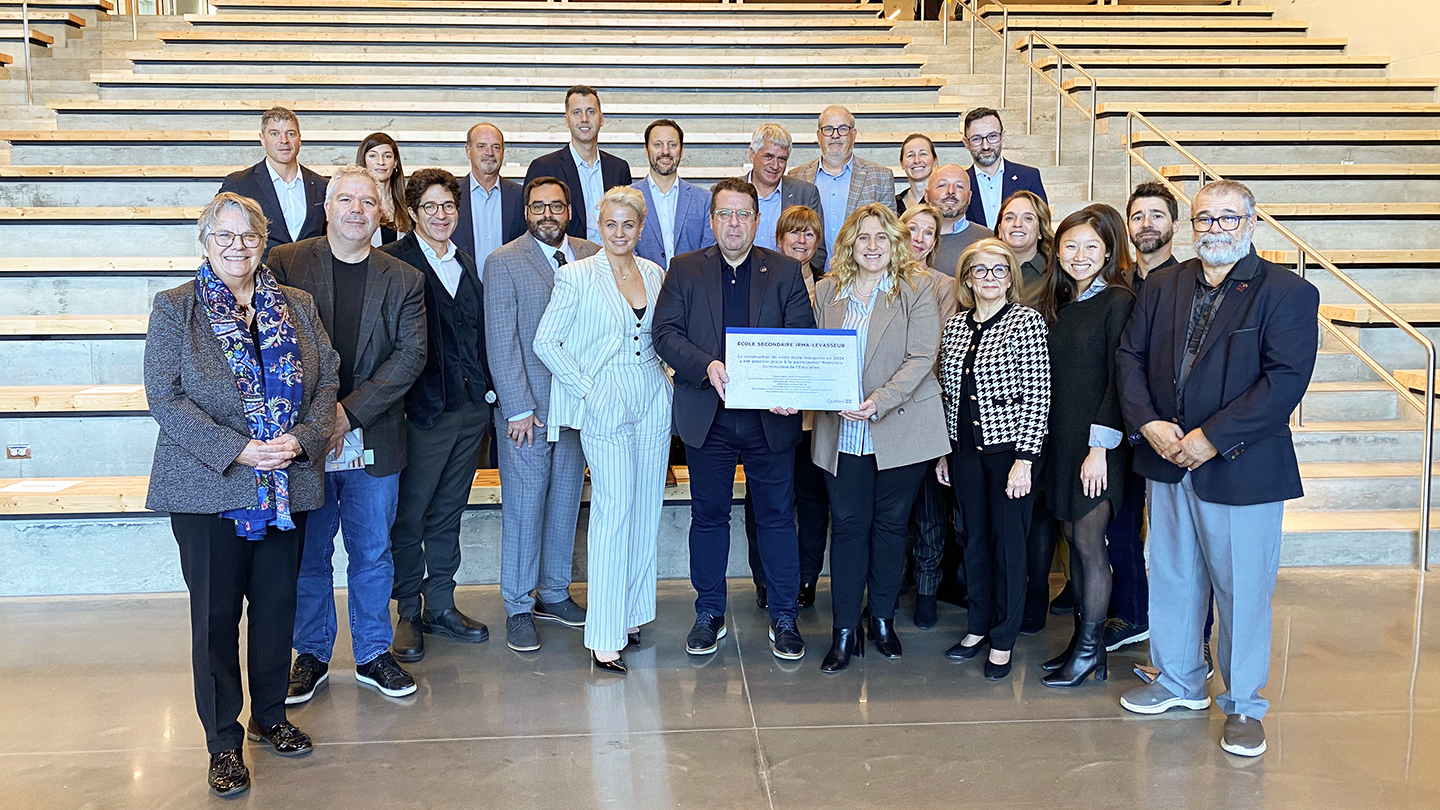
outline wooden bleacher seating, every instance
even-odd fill
[[[73,413],[78,414],[98,412],[146,412],[148,408],[143,385],[94,385],[90,386],[0,386],[0,414]]]
[[[1391,250],[1324,250],[1323,254],[1325,258],[1338,266],[1440,266],[1440,249],[1429,250],[1419,249],[1393,249]],[[1293,250],[1263,250],[1258,252],[1265,259],[1285,266],[1294,266],[1298,260],[1298,252]]]
[[[138,222],[195,221],[201,212],[201,207],[0,207],[0,222],[18,222],[22,221],[55,222],[133,221]]]
[[[1424,369],[1399,369],[1392,372],[1398,382],[1417,394],[1423,395],[1426,390],[1426,374]],[[1439,390],[1436,395],[1440,395]]]
[[[1150,117],[1168,115],[1201,116],[1223,116],[1236,115],[1252,117],[1263,116],[1440,116],[1440,103],[1424,102],[1275,102],[1211,103],[1171,102],[1152,102],[1106,102],[1097,104],[1096,113],[1101,117],[1122,117],[1132,109]],[[1292,143],[1299,139],[1299,132],[1291,132],[1289,138]],[[1372,132],[1368,138],[1373,142],[1377,133]],[[1236,142],[1227,137],[1222,143]],[[1226,131],[1227,136],[1235,134]]]
[[[1157,18],[1147,19],[1097,19],[1093,18],[1061,19],[1030,19],[1022,16],[1009,19],[1008,29],[1013,35],[1031,31],[1046,32],[1050,31],[1067,32],[1076,31],[1095,36],[1111,33],[1122,34],[1137,32],[1194,32],[1198,34],[1228,32],[1243,32],[1287,34],[1304,34],[1309,24],[1304,21],[1261,19],[1237,19],[1203,20]]]
[[[0,277],[92,275],[192,275],[199,263],[198,257],[6,257],[0,258]]]
[[[109,0],[27,0],[31,9],[52,10],[72,10],[108,13],[114,12],[114,3]],[[0,0],[0,9],[18,9],[22,6],[20,0]]]
[[[350,113],[404,113],[425,114],[446,113],[469,114],[477,112],[477,104],[471,101],[351,100],[311,100],[187,99],[175,100],[153,99],[52,99],[47,102],[48,108],[63,113],[94,113],[117,112],[148,113],[260,113],[277,103],[299,114]],[[606,113],[617,117],[632,116],[649,119],[669,115],[677,117],[715,115],[718,105],[699,103],[636,103],[616,102],[605,104]],[[824,102],[808,102],[723,105],[726,113],[814,119],[824,107]],[[484,112],[491,115],[553,115],[556,105],[553,100],[529,102],[484,102]],[[916,112],[916,104],[878,103],[857,103],[848,106],[858,119],[868,115],[896,115]],[[926,112],[962,114],[966,108],[963,103],[946,101],[927,106]]]
[[[1372,178],[1398,179],[1403,178],[1440,178],[1440,164],[1378,164],[1356,163],[1352,164],[1218,164],[1210,167],[1223,177],[1242,181],[1248,179],[1299,179]],[[1193,166],[1160,166],[1161,174],[1168,178],[1188,179],[1196,176]]]
[[[38,24],[63,24],[78,31],[84,29],[88,23],[82,16],[66,11],[30,10],[29,20],[32,27]],[[22,12],[5,9],[0,9],[0,24],[8,26],[22,24]]]
[[[326,29],[317,31],[209,29],[158,32],[155,36],[164,42],[181,42],[266,43],[285,42],[321,45],[338,44],[384,45],[397,47],[430,44],[448,44],[471,45],[513,43],[514,32],[476,30],[391,32],[370,30],[357,26],[338,30]],[[614,32],[587,33],[582,32],[525,33],[525,43],[535,46],[581,46],[620,49],[632,55],[635,48],[687,45],[723,47],[733,45],[734,35],[716,34],[618,34]],[[793,47],[870,47],[887,46],[902,48],[910,44],[910,38],[891,34],[871,36],[768,32],[766,44],[768,48]]]
[[[490,13],[496,12],[556,14],[557,10],[569,13],[646,12],[656,14],[697,13],[714,14],[714,7],[693,2],[649,2],[638,5],[632,2],[584,2],[558,8],[553,1],[525,2],[521,1],[486,3],[475,0],[211,0],[210,5],[222,10],[233,9],[245,11],[298,12],[330,11],[420,13],[443,13],[447,12]],[[806,14],[841,14],[854,17],[858,11],[856,3],[837,3],[832,0],[787,0],[781,3],[747,2],[741,10],[745,15],[794,14],[797,2],[803,3]],[[877,6],[876,15],[882,13]]]
[[[1189,17],[1220,16],[1231,17],[1246,16],[1269,17],[1275,13],[1275,7],[1268,5],[1182,5],[1169,0],[1163,4],[1153,4],[1142,2],[1134,4],[1102,5],[1086,3],[1056,4],[1041,0],[1036,2],[1006,3],[1012,20],[1023,16],[1043,14],[1070,15],[1092,19],[1132,16],[1185,16]],[[1004,9],[995,5],[983,5],[980,9],[981,17],[1001,16]]]
[[[103,71],[90,74],[90,81],[99,86],[264,87],[280,86],[290,88],[323,87],[355,87],[357,76],[344,74],[235,74],[135,73],[131,71]],[[570,76],[517,77],[509,76],[409,74],[368,76],[363,79],[366,88],[409,87],[438,87],[495,90],[510,88],[555,88],[561,90],[586,81],[588,77]],[[829,78],[817,76],[804,78],[785,78],[770,84],[764,78],[753,82],[754,87],[820,89],[837,91],[870,89],[919,90],[943,87],[947,80],[939,76],[864,78]],[[591,82],[600,90],[705,90],[723,92],[735,89],[735,78],[660,77],[613,77]]]
[[[1171,55],[1158,51],[1145,54],[1117,54],[1086,56],[1082,65],[1089,70],[1112,68],[1129,70],[1146,69],[1178,70],[1182,69],[1211,70],[1242,68],[1316,69],[1331,69],[1348,68],[1374,70],[1387,68],[1391,60],[1384,56],[1356,56],[1345,54],[1297,54],[1275,53],[1215,54],[1202,57]],[[1052,70],[1059,60],[1037,44],[1035,52],[1035,64],[1042,69]]]
[[[1200,75],[1188,78],[1162,77],[1111,76],[1099,77],[1098,85],[1101,90],[1111,92],[1133,90],[1192,90],[1219,91],[1234,90],[1253,91],[1257,90],[1372,91],[1393,91],[1397,90],[1434,91],[1438,80],[1427,78],[1360,77],[1286,77],[1264,76],[1240,77],[1213,77]],[[1089,90],[1089,80],[1082,78],[1070,78],[1061,83],[1064,90],[1071,91]]]
[[[1102,31],[1094,34],[1067,34],[1047,37],[1055,46],[1064,49],[1095,49],[1138,50],[1153,49],[1159,51],[1221,49],[1228,50],[1241,49],[1342,50],[1348,45],[1346,38],[1328,38],[1297,36],[1253,37],[1197,36],[1121,36]],[[1025,37],[1019,36],[1012,43],[1013,49],[1022,50],[1027,46]],[[1081,65],[1085,65],[1084,58],[1080,58]]]
[[[1366,304],[1322,304],[1319,309],[1320,315],[1341,325],[1392,327],[1393,323],[1375,308]],[[1389,303],[1388,307],[1411,324],[1440,324],[1440,303]]]
[[[0,41],[6,41],[18,43],[22,41],[24,33],[20,25],[0,26]],[[29,42],[31,46],[49,47],[53,46],[55,41],[54,37],[31,28]]]
[[[498,67],[534,66],[591,65],[594,57],[582,53],[571,57],[563,49],[540,53],[408,53],[398,57],[372,52],[302,51],[272,51],[160,50],[130,52],[125,56],[137,64],[192,63],[319,64],[353,64],[379,68],[390,65],[427,66],[451,66],[490,65]],[[646,54],[646,65],[706,68],[741,67],[807,67],[834,68],[849,65],[911,67],[918,69],[926,63],[925,57],[900,53],[857,56],[842,53],[829,55],[825,65],[813,65],[813,55],[805,53],[719,54],[699,56],[691,54],[672,54],[658,51]],[[592,84],[605,81],[605,76],[593,76],[588,80]]]
[[[546,16],[524,15],[507,16],[503,13],[450,15],[306,14],[305,25],[312,28],[347,27],[358,25],[381,26],[391,29],[409,27],[483,29],[491,28],[548,29],[580,28],[625,30],[648,29],[675,29],[675,21],[663,18],[627,17],[608,18],[589,15],[568,15],[566,6],[555,6],[555,13]],[[686,21],[686,29],[702,31],[737,29],[764,31],[777,29],[794,30],[796,26],[793,19],[759,17],[738,14],[728,17],[711,16]],[[295,27],[293,14],[223,14],[186,14],[184,20],[194,26],[261,26]],[[848,16],[808,19],[806,29],[870,31],[889,31],[894,23],[878,17],[873,19]]]
[[[32,316],[0,316],[0,337],[12,338],[59,338],[82,339],[88,337],[120,337],[143,338],[147,330],[149,313],[125,315],[54,315]]]
[[[1169,134],[1180,144],[1212,145],[1217,144],[1280,144],[1300,147],[1305,145],[1364,144],[1384,143],[1389,145],[1404,144],[1422,144],[1440,142],[1440,129],[1370,130],[1261,130],[1221,130],[1193,130],[1173,131]],[[1136,130],[1132,142],[1136,146],[1154,146],[1165,144],[1158,136],[1147,131]]]

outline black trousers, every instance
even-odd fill
[[[1051,516],[1045,503],[1043,491],[1036,493],[1032,492],[1032,513],[1027,544],[1027,584],[1024,611],[1024,618],[1027,623],[1044,625],[1048,616],[1050,596],[1050,576],[1054,562],[1056,545],[1061,534],[1060,522]],[[1032,472],[1032,480],[1036,479],[1039,465]]]
[[[909,518],[922,478],[933,462],[924,462],[878,471],[874,455],[858,456],[840,452],[836,476],[823,472],[829,496],[833,523],[831,550],[831,586],[834,628],[840,629],[857,628],[860,623],[862,602],[868,589],[868,606],[872,618],[893,619],[904,572]]]
[[[395,569],[392,593],[400,617],[417,618],[423,609],[438,611],[454,608],[455,576],[461,561],[460,528],[477,466],[479,449],[490,419],[490,406],[469,401],[456,410],[443,413],[432,427],[425,430],[407,422],[408,464],[400,474],[397,512],[391,531],[391,548]]]
[[[823,568],[830,521],[829,502],[822,470],[814,464],[811,455],[811,431],[805,431],[795,451],[794,476],[795,500],[801,583],[813,584],[817,581]],[[748,542],[748,557],[754,583],[757,587],[765,585],[763,570],[758,543],[758,528],[749,487],[747,483],[744,501],[745,526]]]
[[[286,720],[285,706],[296,605],[296,587],[303,542],[305,513],[292,515],[297,528],[286,532],[272,527],[265,540],[250,541],[235,534],[234,522],[214,514],[171,514],[170,519],[179,550],[182,572],[190,594],[193,677],[197,711],[205,731],[208,752],[214,753],[242,747],[245,733],[238,719],[243,702],[239,652],[239,627],[243,611],[248,618],[247,669],[252,718],[263,728]]]
[[[1032,510],[1033,490],[1033,469],[1031,494],[1011,500],[1006,494],[1008,476],[1016,457],[1012,451],[992,453],[955,452],[950,455],[950,474],[957,501],[957,521],[964,521],[966,534],[964,560],[969,604],[966,632],[976,635],[989,635],[992,649],[1011,650],[1018,635],[1026,598],[1026,548]]]

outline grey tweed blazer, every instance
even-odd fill
[[[548,424],[552,373],[535,353],[533,345],[539,323],[549,303],[554,287],[554,269],[534,238],[528,232],[491,253],[484,263],[484,298],[487,351],[492,379],[500,413],[506,420],[531,410],[543,422]],[[567,235],[571,250],[578,261],[599,252],[599,245]]]
[[[191,281],[156,295],[149,323],[144,359],[144,377],[149,410],[160,426],[146,504],[149,509],[166,512],[216,514],[233,509],[259,506],[253,469],[234,462],[251,439],[239,390]],[[288,467],[291,510],[297,512],[314,510],[323,504],[323,455],[334,421],[339,359],[324,330],[312,297],[299,289],[281,286],[295,330],[303,373],[301,401],[291,433],[299,440],[307,460],[294,462]]]

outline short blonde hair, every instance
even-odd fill
[[[804,205],[792,205],[782,211],[777,221],[775,238],[778,245],[786,234],[806,230],[810,230],[818,236],[823,236],[824,228],[822,219],[814,209]]]
[[[615,186],[604,193],[597,210],[602,211],[607,206],[629,208],[636,216],[637,220],[643,223],[647,213],[647,208],[642,193],[633,187],[627,186]]]
[[[1018,259],[1012,249],[1001,239],[989,237],[975,242],[964,251],[957,265],[956,278],[956,291],[957,301],[961,310],[974,309],[976,305],[973,292],[966,282],[971,278],[972,268],[984,257],[1001,257],[1009,270],[1008,277],[1011,283],[1006,292],[1006,301],[1013,303],[1023,300],[1024,290],[1023,276]]]
[[[900,217],[900,222],[907,227],[917,216],[924,215],[930,216],[934,222],[936,230],[936,238],[934,242],[924,255],[918,259],[923,267],[933,269],[933,262],[935,253],[938,248],[940,239],[939,229],[943,222],[943,216],[937,206],[927,202],[921,202],[908,208]]]
[[[232,192],[221,192],[205,205],[197,219],[198,240],[203,256],[206,249],[206,241],[210,235],[216,232],[220,215],[224,210],[238,210],[245,217],[248,229],[266,238],[268,231],[268,221],[257,201]]]
[[[864,219],[873,217],[878,219],[890,243],[890,254],[885,273],[892,281],[886,300],[892,303],[899,297],[901,282],[914,286],[913,277],[923,269],[914,258],[908,230],[903,226],[892,208],[882,203],[869,203],[858,208],[848,216],[837,234],[832,255],[830,276],[835,278],[837,300],[851,288],[860,273],[855,263],[853,249]]]

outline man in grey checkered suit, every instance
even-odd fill
[[[485,261],[483,277],[487,350],[498,403],[495,412],[502,504],[501,594],[505,605],[507,646],[521,652],[538,650],[541,642],[533,620],[543,619],[578,628],[585,625],[585,611],[569,596],[574,542],[585,464],[577,430],[563,429],[557,442],[547,442],[544,429],[549,418],[551,374],[532,349],[536,330],[551,297],[557,267],[597,253],[598,245],[565,234],[571,214],[571,189],[554,177],[536,177],[522,191],[528,233],[495,250]]]

